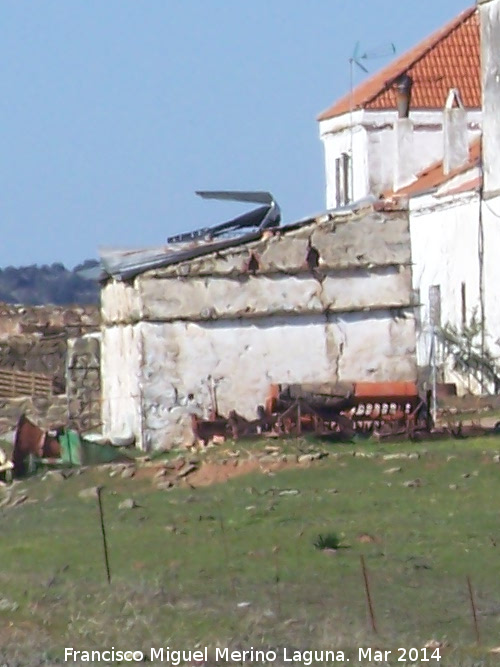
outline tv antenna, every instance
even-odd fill
[[[362,51],[359,40],[355,45],[353,53],[349,59],[350,81],[350,172],[351,190],[353,191],[354,187],[353,174],[353,123],[354,101],[353,95],[354,89],[354,74],[355,66],[368,75],[369,71],[365,64],[367,61],[389,57],[396,53],[396,46],[392,42],[373,49],[373,50]]]

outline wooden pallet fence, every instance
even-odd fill
[[[15,371],[0,369],[0,397],[33,396],[35,395],[48,396],[53,396],[53,377],[35,373],[19,371]]]

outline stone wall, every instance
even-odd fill
[[[83,433],[93,430],[100,430],[101,424],[101,393],[100,370],[100,335],[96,333],[69,340],[68,345],[66,384],[68,404],[68,425]]]
[[[72,421],[72,425],[79,428],[90,425],[93,429],[100,420],[100,396],[99,343],[93,342],[75,344],[71,339],[99,331],[100,313],[98,306],[20,306],[1,303],[0,308],[0,368],[4,369],[39,373],[54,377],[54,388],[56,395],[49,397],[36,396],[32,397],[0,398],[0,433],[14,429],[20,415],[24,413],[43,428],[49,428],[60,424],[69,425],[68,416]],[[66,391],[66,374],[70,377],[70,395]],[[84,368],[87,360],[89,364],[88,370]],[[72,349],[68,360],[68,348]],[[71,404],[70,415],[67,410]]]
[[[70,337],[81,335],[88,332],[98,330],[100,323],[99,306],[55,306],[51,305],[37,306],[25,306],[0,303],[0,340],[5,340],[15,335],[24,334],[32,334],[43,335],[64,333]]]
[[[64,393],[66,381],[65,377],[67,364],[66,355],[68,338],[82,335],[100,329],[100,315],[97,306],[72,306],[68,307],[48,306],[24,306],[5,304],[0,304],[0,369],[14,370],[45,374],[54,377],[55,393]]]
[[[33,397],[25,396],[13,398],[4,398],[0,397],[0,434],[3,435],[15,429],[19,417],[24,414],[31,420],[42,428],[48,429],[67,424],[67,398],[65,394],[58,396],[47,397],[37,396]]]
[[[64,393],[65,386],[66,351],[67,345],[65,334],[47,338],[34,335],[13,335],[6,340],[0,341],[0,369],[13,370],[44,374],[54,378],[54,389],[57,394]]]

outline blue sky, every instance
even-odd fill
[[[398,55],[470,5],[472,1],[452,0],[401,2],[394,0],[117,0],[1,0],[0,11],[1,126],[0,211],[3,238],[0,247],[0,267],[62,261],[68,268],[87,258],[97,257],[99,246],[142,247],[163,244],[168,235],[223,221],[243,210],[240,205],[199,200],[193,192],[198,189],[266,189],[274,193],[288,222],[325,208],[323,152],[315,116],[349,89],[348,60],[358,39],[365,50],[377,50],[394,41]],[[388,62],[380,58],[366,63],[373,73]]]

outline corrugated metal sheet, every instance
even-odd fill
[[[111,277],[120,280],[129,280],[135,276],[150,270],[161,268],[233,247],[237,247],[260,239],[265,232],[269,233],[269,229],[259,229],[239,235],[211,240],[197,239],[187,242],[182,242],[144,249],[100,249],[101,264],[99,278],[102,282]],[[334,215],[341,216],[373,205],[377,201],[374,197],[370,196],[351,204],[337,209],[329,210],[313,215],[274,229],[281,234],[306,225],[316,223],[327,219]]]

